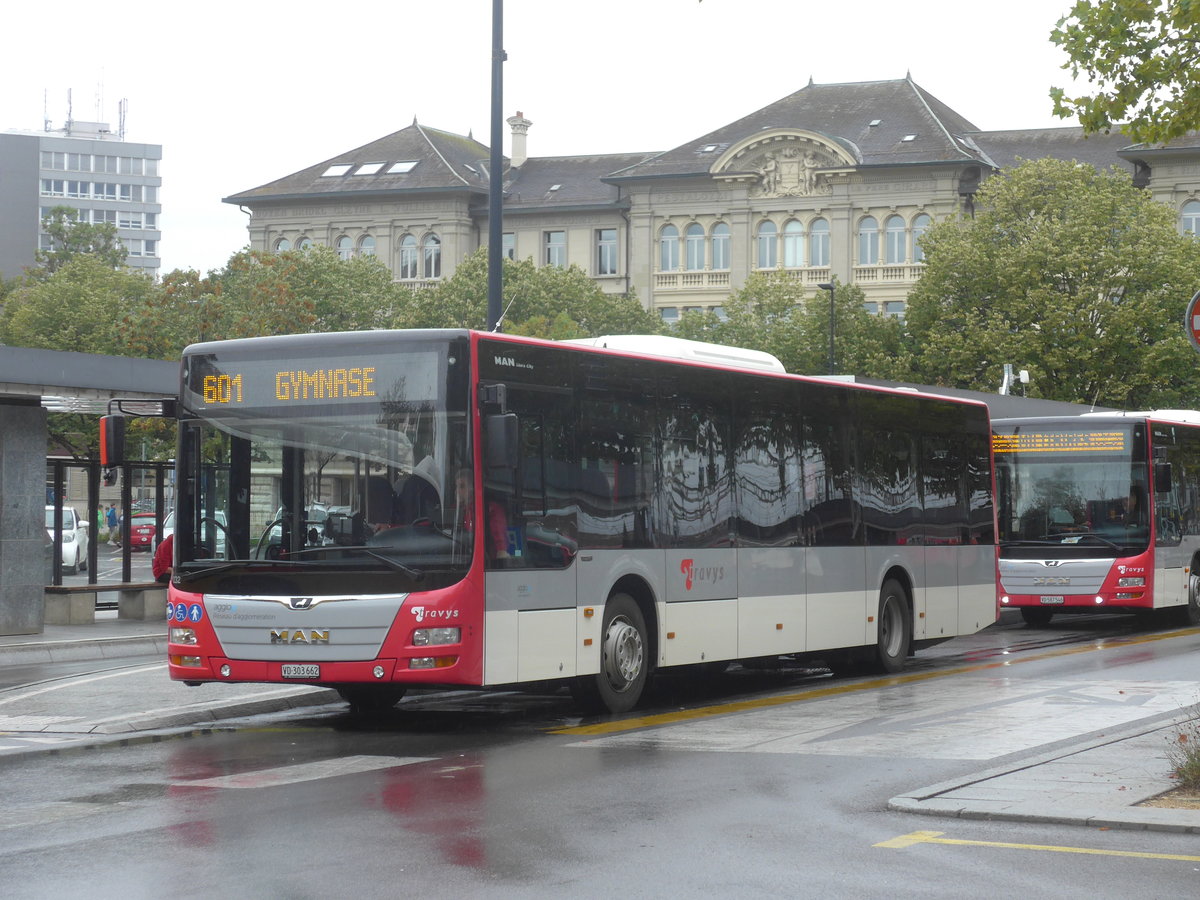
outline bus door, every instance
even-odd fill
[[[1192,430],[1157,423],[1153,428],[1151,475],[1154,481],[1154,608],[1177,605],[1187,601],[1187,576],[1184,571],[1196,549],[1196,535],[1184,535],[1188,531],[1195,531],[1194,516],[1187,514],[1184,504],[1197,502],[1188,487],[1188,481],[1196,477],[1200,455],[1200,441],[1191,434]]]
[[[508,383],[504,411],[485,409],[482,483],[490,533],[485,536],[486,629],[485,678],[490,683],[569,677],[576,673],[577,592],[576,581],[577,531],[571,493],[574,436],[570,392],[564,388]],[[515,417],[515,453],[501,465],[489,442],[500,440],[505,430],[497,417]],[[548,378],[551,385],[566,383]]]

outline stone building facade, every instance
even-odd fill
[[[777,271],[813,289],[830,281],[861,286],[870,310],[902,315],[906,297],[922,270],[921,235],[934,222],[970,209],[981,181],[1021,159],[1052,157],[1121,168],[1180,215],[1180,228],[1195,232],[1200,224],[1200,143],[1185,139],[1159,150],[1131,144],[1120,134],[1085,136],[1079,127],[984,132],[907,78],[889,81],[806,86],[779,101],[664,152],[537,158],[526,153],[531,122],[519,113],[509,119],[513,142],[504,177],[504,251],[509,257],[532,258],[540,265],[578,265],[610,293],[630,291],[669,321],[688,309],[715,309],[755,271]],[[251,247],[278,250],[324,242],[344,256],[369,253],[380,258],[398,281],[422,287],[449,276],[462,259],[488,242],[488,148],[472,139],[414,123],[406,128],[273,182],[224,198],[248,211]]]

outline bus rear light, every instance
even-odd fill
[[[440,627],[436,628],[418,629],[413,632],[412,642],[414,646],[425,646],[455,644],[461,642],[461,629],[457,627]]]
[[[184,667],[202,667],[202,662],[200,656],[188,656],[172,655],[168,658],[173,665]]]
[[[414,658],[410,660],[410,669],[428,669],[445,668],[455,665],[458,659],[458,656],[447,656],[443,657],[432,657]]]
[[[1118,579],[1118,587],[1145,587],[1145,577],[1123,577]]]
[[[169,643],[179,644],[194,645],[198,643],[195,630],[191,628],[185,628],[171,627],[169,630]]]

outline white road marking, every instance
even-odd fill
[[[260,788],[291,784],[408,765],[430,761],[434,758],[371,756],[362,755],[337,758],[211,778],[173,782],[172,787],[233,788]]]
[[[165,669],[168,663],[165,662],[147,666],[128,669],[124,669],[86,677],[70,678],[31,690],[4,696],[0,700],[0,705],[16,702],[53,691],[60,690],[98,681],[135,674]]]

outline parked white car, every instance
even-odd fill
[[[65,574],[73,574],[86,569],[88,550],[88,523],[78,516],[74,508],[64,506],[62,510],[62,566]],[[49,540],[54,541],[54,506],[48,504],[45,508],[45,526]]]

